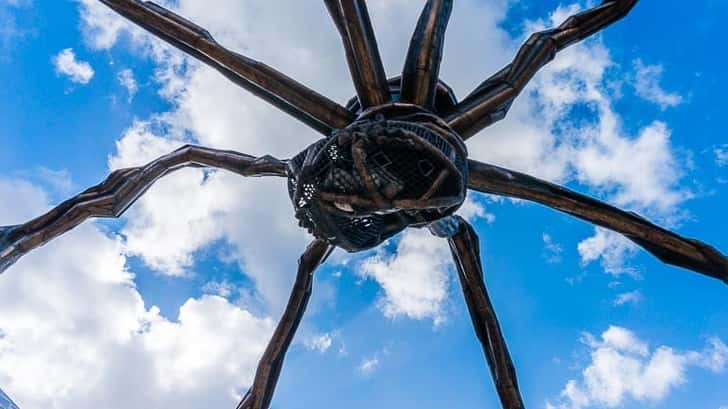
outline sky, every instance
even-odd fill
[[[297,258],[311,239],[295,222],[283,179],[247,178],[191,168],[159,180],[120,220],[92,220],[22,259],[0,277],[0,388],[22,408],[232,408],[251,383],[258,360],[285,305],[294,278]],[[526,406],[545,409],[625,408],[728,409],[728,289],[719,281],[663,264],[618,236],[539,205],[471,193],[461,212],[479,232],[486,281],[514,360]],[[643,215],[660,224],[728,251],[724,210],[728,200],[728,140],[724,131],[727,55],[716,48],[728,13],[724,0],[685,1],[641,1],[626,19],[563,53],[537,75],[505,120],[468,140],[470,157],[554,181]],[[22,223],[105,178],[113,169],[141,165],[186,143],[283,158],[291,157],[319,138],[318,134],[121,19],[96,1],[0,0],[0,226]],[[408,230],[373,251],[352,255],[337,250],[316,274],[311,304],[286,359],[272,408],[338,407],[463,408],[499,407],[497,397],[465,306],[446,242],[420,230]],[[164,4],[207,29],[225,46],[269,64],[342,104],[354,94],[340,41],[322,2],[311,0],[179,0]],[[585,1],[461,0],[456,2],[447,36],[441,77],[462,97],[509,61],[528,34],[557,24],[589,4]],[[411,0],[369,0],[369,7],[388,76],[399,75],[422,2]]]

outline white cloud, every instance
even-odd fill
[[[403,316],[414,319],[431,318],[436,325],[442,323],[446,316],[444,308],[448,293],[448,268],[451,263],[450,251],[446,240],[435,237],[424,229],[413,230],[403,232],[395,253],[390,255],[381,247],[376,256],[366,259],[362,264],[360,274],[375,279],[382,287],[384,293],[379,302],[382,310],[386,316],[392,318]]]
[[[639,303],[645,298],[639,290],[618,294],[613,303],[613,305],[618,306],[622,306],[630,303],[635,304]]]
[[[590,350],[591,362],[581,373],[581,378],[569,380],[561,393],[558,402],[549,402],[546,406],[550,409],[577,409],[595,407],[603,407],[614,408],[619,407],[629,400],[653,404],[658,403],[668,396],[671,391],[685,383],[688,369],[692,367],[704,368],[717,373],[725,370],[728,348],[719,338],[710,338],[703,350],[681,352],[664,345],[652,349],[632,332],[624,328],[612,326],[597,339],[588,333],[584,335],[582,341]]]
[[[660,82],[664,69],[662,65],[646,65],[639,59],[634,61],[635,76],[634,85],[636,93],[641,98],[659,105],[662,110],[680,105],[683,101],[683,97],[676,93],[670,93],[664,90],[660,84]]]
[[[138,90],[138,85],[133,72],[131,69],[124,69],[118,73],[117,78],[120,84],[127,90],[128,96],[128,101],[131,102]]]
[[[489,223],[494,223],[496,219],[495,215],[486,211],[481,201],[477,201],[476,197],[481,195],[476,192],[470,191],[463,204],[456,213],[460,216],[467,220],[474,221],[472,220],[482,219]]]
[[[66,76],[73,82],[79,84],[84,85],[89,83],[95,74],[94,70],[88,62],[77,60],[75,54],[70,47],[59,52],[52,60],[54,66],[57,74]]]
[[[326,352],[333,344],[333,339],[332,334],[328,333],[317,335],[310,338],[304,342],[305,346],[310,350],[315,351],[322,353]]]
[[[594,186],[611,192],[611,200],[618,205],[639,209],[652,209],[651,213],[658,215],[669,215],[677,205],[691,196],[688,191],[675,187],[681,176],[681,171],[670,145],[670,132],[665,123],[655,122],[641,130],[639,135],[633,139],[623,139],[614,134],[617,123],[607,123],[618,118],[606,118],[600,124],[594,139],[578,152],[576,158],[579,180]]]
[[[728,347],[719,338],[713,337],[708,340],[708,344],[703,354],[692,354],[691,358],[696,364],[702,368],[707,369],[716,373],[723,372],[728,363]]]
[[[114,45],[122,31],[126,31],[139,36],[143,31],[124,19],[120,17],[108,7],[102,3],[91,0],[81,0],[81,18],[83,22],[83,33],[86,40],[93,47],[99,49],[107,49]]]
[[[635,278],[640,278],[639,273],[633,268],[625,266],[626,262],[625,259],[637,250],[637,246],[622,235],[602,228],[595,228],[596,232],[594,236],[584,240],[578,244],[578,251],[584,265],[596,260],[601,260],[602,266],[607,273],[617,276],[624,274],[628,274]]]
[[[121,242],[103,234],[92,224],[86,223],[72,232],[25,257],[1,276],[0,284],[0,334],[0,383],[22,408],[58,407],[95,408],[100,401],[108,409],[133,407],[160,408],[172,406],[191,409],[209,405],[223,407],[235,404],[251,381],[256,365],[274,326],[272,319],[257,317],[219,297],[211,296],[188,300],[180,308],[176,321],[161,317],[156,307],[147,308],[133,281],[134,275],[126,269]],[[0,179],[0,203],[19,202],[25,205],[0,212],[0,224],[10,224],[25,220],[47,207],[44,192],[22,181]]]

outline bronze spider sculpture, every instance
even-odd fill
[[[463,204],[467,189],[540,203],[622,234],[663,261],[728,282],[728,259],[713,247],[660,228],[641,217],[551,183],[521,173],[468,159],[464,141],[505,116],[514,100],[540,68],[554,58],[556,52],[595,33],[628,14],[638,0],[605,0],[598,6],[575,15],[556,28],[531,35],[511,63],[480,85],[460,102],[438,76],[445,35],[453,0],[427,0],[413,36],[401,77],[386,78],[364,0],[324,0],[342,39],[357,96],[344,107],[265,65],[221,47],[207,31],[154,3],[135,0],[101,0],[104,4],[174,46],[217,69],[226,77],[323,134],[324,138],[287,161],[187,145],[144,166],[114,171],[105,181],[25,224],[0,228],[0,273],[24,254],[93,217],[118,217],[160,177],[186,166],[220,168],[245,176],[285,176],[297,220],[316,238],[299,259],[299,269],[289,302],[258,367],[253,384],[237,409],[268,409],[286,353],[303,315],[311,292],[313,273],[337,245],[351,253],[369,249],[409,227],[427,227],[434,235],[448,239],[467,305],[504,409],[524,408],[511,358],[483,281],[478,238],[470,224],[453,213]]]

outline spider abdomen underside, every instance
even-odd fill
[[[299,223],[315,236],[351,252],[355,252],[372,248],[409,226],[422,227],[454,213],[465,200],[467,175],[467,152],[460,138],[435,116],[415,106],[393,103],[366,112],[350,126],[333,132],[331,136],[315,143],[289,161],[289,192]]]

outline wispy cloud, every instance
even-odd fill
[[[646,65],[638,58],[634,63],[635,74],[634,85],[636,93],[639,97],[656,104],[663,110],[672,107],[680,105],[683,101],[683,97],[678,94],[665,91],[662,87],[660,83],[664,70],[663,66],[659,65]]]
[[[722,167],[724,166],[728,166],[728,144],[724,144],[714,148],[715,160],[718,166]]]
[[[124,69],[118,73],[117,78],[120,84],[127,90],[128,96],[128,101],[131,102],[136,94],[138,90],[138,85],[133,72],[131,69]]]
[[[72,82],[83,85],[88,84],[96,73],[88,62],[77,60],[75,53],[71,48],[67,48],[58,53],[52,60],[54,66],[57,74],[68,77]]]
[[[547,263],[552,264],[556,264],[561,263],[562,259],[563,247],[558,243],[554,242],[554,241],[550,234],[546,233],[542,233],[542,239],[544,243],[544,252],[543,256]]]
[[[644,296],[642,294],[639,290],[634,290],[636,291],[627,292],[619,294],[613,301],[613,305],[618,306],[622,306],[630,303],[635,304],[639,303],[643,300]]]
[[[364,358],[361,362],[358,367],[359,372],[365,376],[370,375],[379,368],[380,364],[379,358],[376,356],[371,356],[373,357]]]
[[[318,335],[314,336],[303,342],[306,348],[312,351],[316,351],[320,353],[326,352],[333,344],[333,338],[332,334],[328,333]]]
[[[0,51],[6,51],[12,49],[16,42],[25,36],[30,32],[32,32],[32,28],[22,27],[18,25],[15,13],[19,8],[31,6],[32,0],[0,0]]]
[[[211,281],[206,283],[202,288],[203,293],[208,294],[216,295],[221,297],[226,298],[230,297],[237,289],[237,287],[228,281],[224,280],[222,281]]]

